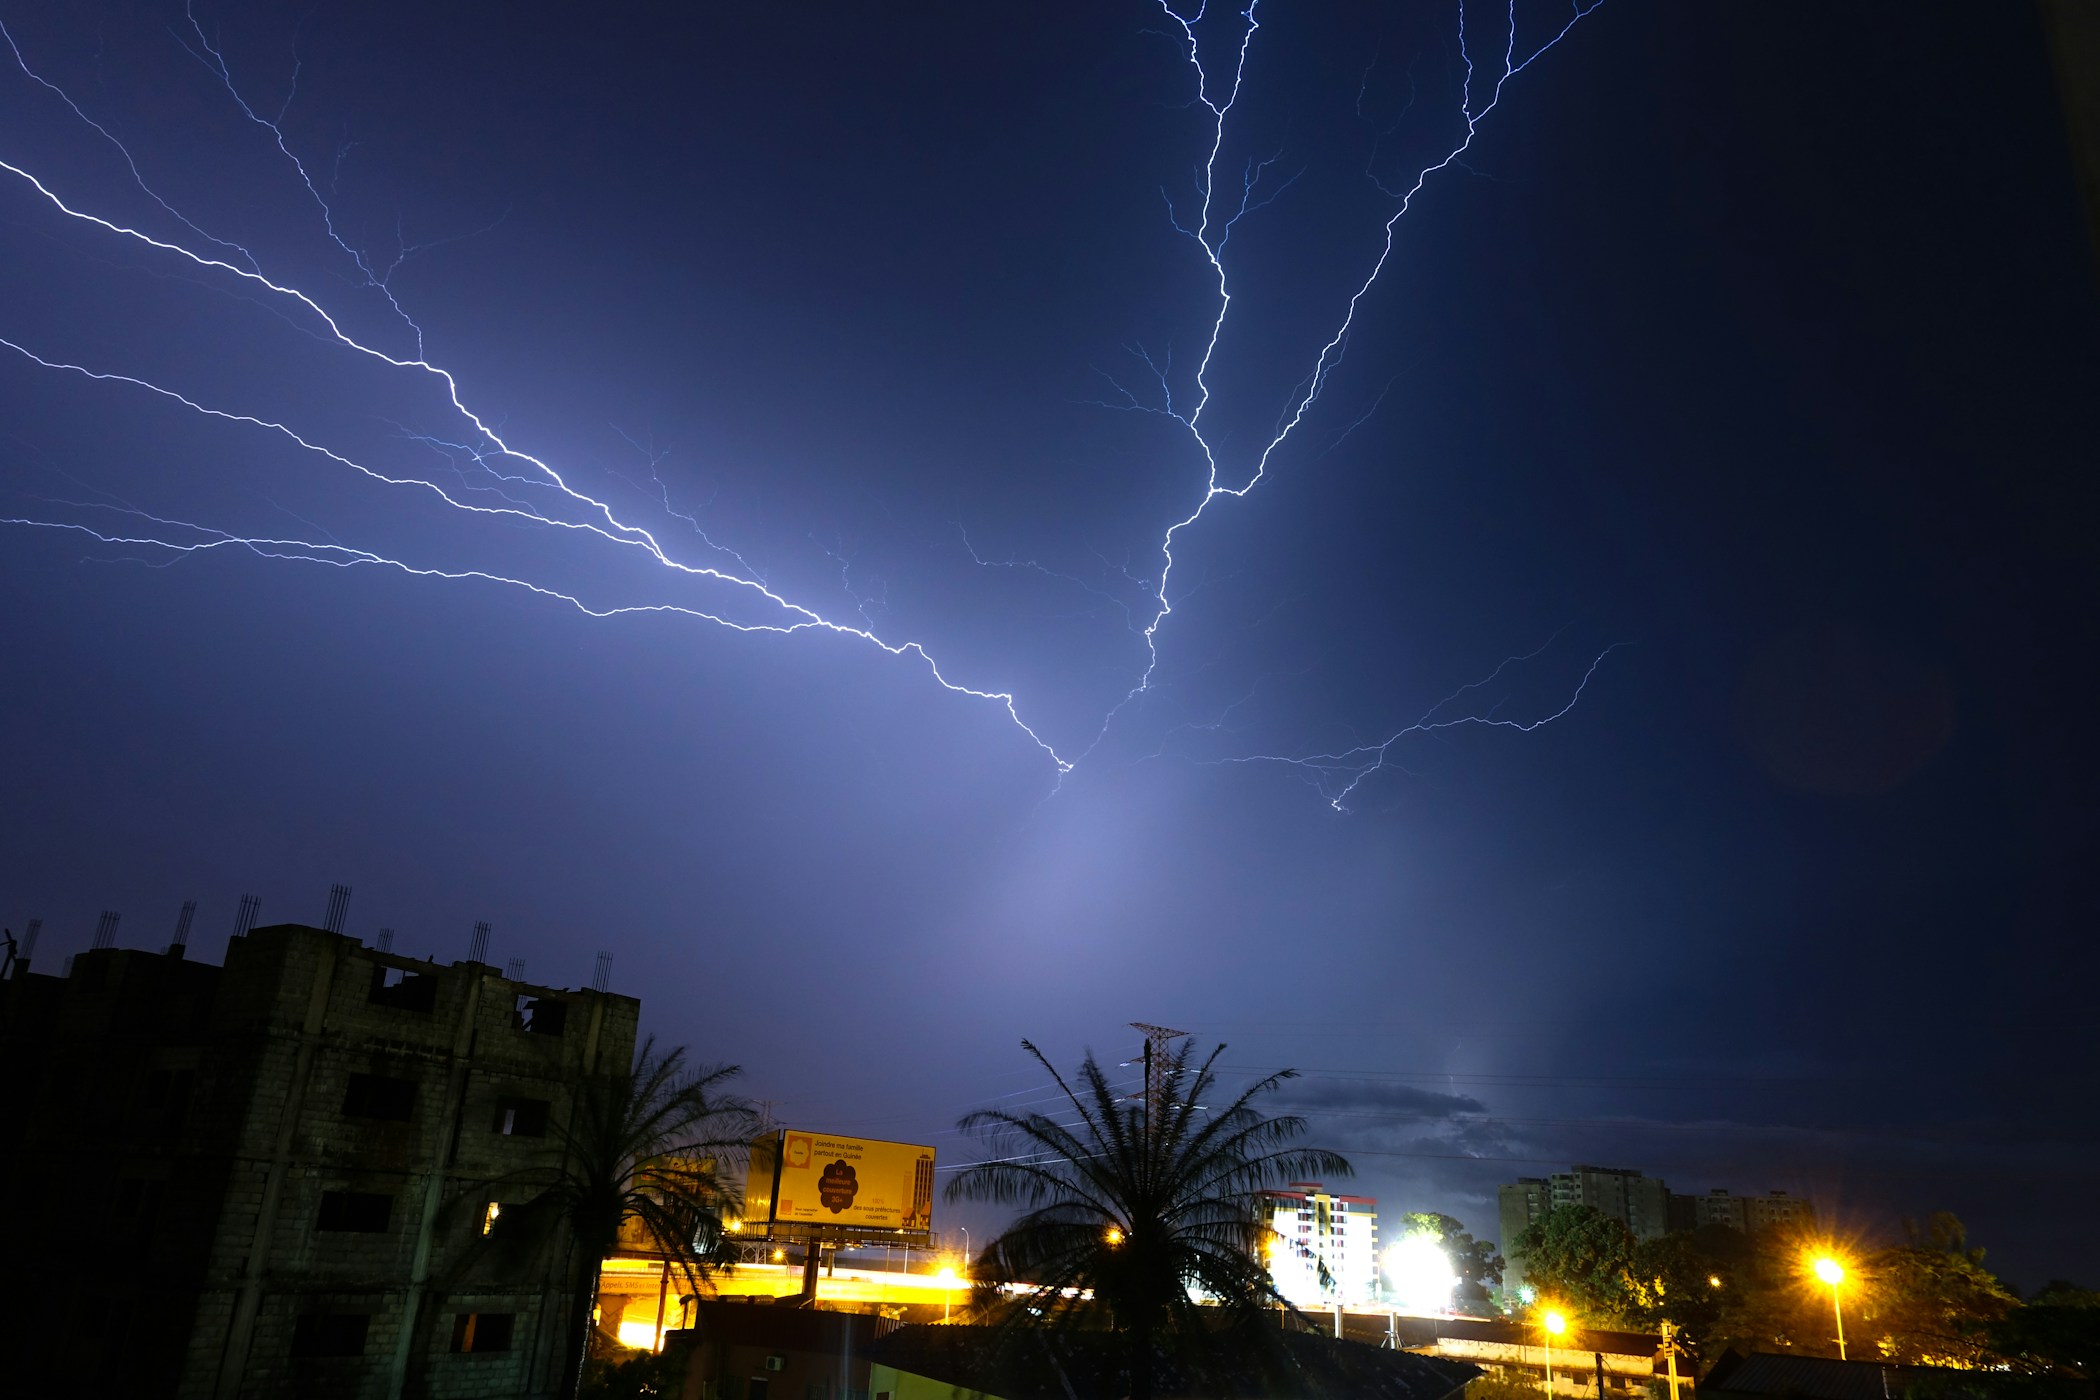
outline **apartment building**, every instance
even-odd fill
[[[1297,1182],[1283,1190],[1264,1192],[1274,1236],[1268,1256],[1271,1276],[1283,1296],[1299,1307],[1354,1306],[1377,1301],[1379,1284],[1375,1198],[1329,1194],[1319,1182]]]
[[[215,1400],[536,1397],[557,1393],[572,1305],[570,1243],[558,1219],[495,1229],[504,1209],[531,1199],[559,1159],[558,1133],[586,1076],[630,1063],[640,1005],[632,997],[523,984],[473,960],[444,966],[379,951],[345,935],[285,923],[233,939],[222,967],[142,950],[100,948],[75,956],[63,977],[17,970],[0,988],[0,1050],[11,1070],[1,1148],[12,1170],[0,1270],[6,1313],[32,1340],[11,1350],[15,1394]]]

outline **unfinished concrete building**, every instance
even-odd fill
[[[559,1132],[587,1075],[626,1067],[634,1050],[639,1003],[624,996],[523,985],[476,961],[440,966],[368,948],[349,936],[280,924],[233,939],[222,968],[139,950],[100,948],[77,956],[63,978],[17,970],[0,989],[0,1051],[9,1067],[3,1136],[8,1223],[0,1235],[0,1286],[11,1331],[8,1393],[25,1397],[107,1395],[195,1400],[541,1396],[559,1391],[576,1275],[565,1228],[544,1209],[496,1229],[504,1209],[537,1197],[560,1158]]]

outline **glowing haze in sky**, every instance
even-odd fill
[[[2091,547],[2066,485],[2091,458],[2092,299],[2040,45],[2028,22],[1922,9],[1895,35],[1853,17],[1642,5],[1131,4],[699,11],[675,19],[486,7],[123,4],[0,8],[0,654],[10,663],[0,920],[45,919],[40,966],[78,948],[105,907],[140,946],[194,896],[204,956],[252,890],[270,919],[317,921],[329,882],[354,885],[350,931],[453,959],[478,918],[535,979],[578,984],[601,948],[660,1032],[746,1066],[785,1120],[941,1144],[964,1108],[1037,1089],[1011,1042],[1121,1052],[1135,1018],[1227,1039],[1243,1069],[1299,1064],[1298,1101],[1393,1209],[1442,1209],[1491,1235],[1493,1183],[1580,1160],[1645,1167],[1686,1188],[1802,1189],[1877,1225],[1949,1206],[2020,1267],[2068,1272],[2096,1251],[2023,1215],[2091,1141],[2050,1109],[2077,1056],[2061,948],[2089,913],[2091,741],[2068,719],[2091,689]]]

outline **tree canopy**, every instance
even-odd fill
[[[1198,1064],[1187,1040],[1161,1065],[1148,1065],[1146,1094],[1132,1097],[1117,1090],[1090,1052],[1069,1082],[1033,1044],[1022,1045],[1051,1076],[1064,1097],[1058,1115],[991,1109],[966,1114],[958,1125],[987,1147],[988,1159],[965,1168],[946,1188],[949,1200],[988,1201],[1021,1209],[1020,1217],[981,1250],[975,1266],[981,1285],[1025,1284],[1025,1293],[981,1293],[1004,1327],[1107,1328],[1124,1340],[1132,1400],[1148,1400],[1158,1349],[1168,1348],[1185,1367],[1203,1363],[1221,1328],[1282,1302],[1262,1258],[1271,1233],[1261,1193],[1296,1179],[1351,1176],[1349,1162],[1333,1152],[1298,1144],[1307,1126],[1298,1116],[1266,1116],[1256,1104],[1293,1075],[1288,1070],[1264,1077],[1233,1098],[1220,1088],[1216,1070],[1221,1044]],[[1215,1305],[1198,1312],[1195,1293]]]
[[[2056,1285],[2025,1306],[1984,1266],[1984,1250],[1970,1246],[1959,1218],[1943,1212],[1906,1228],[1904,1242],[1851,1251],[1837,1296],[1811,1272],[1811,1260],[1831,1246],[1801,1230],[1775,1226],[1752,1239],[1720,1225],[1637,1242],[1622,1225],[1585,1206],[1556,1207],[1519,1233],[1511,1248],[1538,1293],[1591,1325],[1658,1330],[1669,1322],[1694,1358],[1715,1356],[1726,1347],[1836,1356],[1837,1308],[1842,1309],[1849,1358],[1897,1363],[1965,1367],[2008,1365],[2027,1372],[2088,1376],[2100,1349],[2100,1299],[2071,1285]]]
[[[1990,1326],[1986,1333],[1989,1350],[2021,1373],[2067,1375],[2091,1381],[2100,1380],[2100,1293],[2057,1281],[2044,1288],[2025,1305],[2013,1308]]]
[[[1907,1244],[1884,1249],[1869,1257],[1860,1269],[1859,1306],[1862,1336],[1870,1337],[1881,1360],[1910,1364],[1976,1366],[1989,1359],[1988,1332],[2016,1306],[2018,1300],[1983,1266],[1984,1250],[1967,1246],[1965,1229],[1953,1214],[1941,1211],[1928,1219],[1923,1228],[1909,1227]]]
[[[1521,1230],[1509,1247],[1511,1254],[1523,1264],[1525,1282],[1542,1298],[1550,1298],[1593,1321],[1610,1325],[1623,1319],[1635,1304],[1634,1261],[1636,1242],[1627,1227],[1587,1205],[1556,1206]]]

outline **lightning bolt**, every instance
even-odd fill
[[[1198,249],[1216,290],[1192,395],[1176,401],[1171,363],[1137,352],[1160,387],[1156,406],[1117,385],[1116,407],[1165,415],[1180,424],[1202,463],[1202,492],[1159,536],[1157,572],[1138,580],[1146,600],[1139,608],[1032,561],[975,559],[986,566],[1029,568],[1078,583],[1124,610],[1144,649],[1143,669],[1082,751],[1069,759],[1023,717],[1015,693],[952,679],[921,642],[881,636],[859,596],[858,622],[839,621],[775,588],[736,551],[710,538],[695,518],[672,510],[650,453],[650,477],[667,513],[686,521],[709,552],[705,563],[681,559],[651,529],[629,520],[544,459],[510,442],[469,402],[456,375],[427,356],[425,334],[388,285],[393,273],[414,250],[403,240],[393,263],[381,267],[343,235],[327,196],[285,134],[284,119],[298,93],[298,67],[274,118],[245,98],[223,51],[188,6],[189,35],[177,42],[221,83],[245,121],[264,133],[318,211],[323,233],[358,271],[357,290],[377,292],[413,345],[397,353],[354,334],[316,295],[270,275],[253,249],[209,232],[155,191],[123,142],[30,64],[11,33],[0,27],[20,70],[117,151],[139,189],[186,232],[162,236],[83,207],[21,164],[0,157],[0,170],[63,219],[223,286],[241,289],[324,343],[435,386],[460,427],[442,434],[396,425],[398,436],[437,455],[445,470],[422,473],[360,459],[269,415],[205,399],[151,379],[48,355],[1,334],[0,347],[48,372],[77,377],[286,444],[294,453],[452,512],[544,527],[634,553],[680,580],[720,593],[722,602],[610,603],[507,572],[432,566],[328,539],[247,536],[129,506],[87,506],[125,513],[145,527],[124,532],[27,517],[0,518],[0,524],[81,534],[105,546],[153,551],[168,561],[231,549],[277,560],[397,570],[409,576],[517,588],[602,619],[636,613],[672,613],[742,633],[827,634],[919,663],[943,691],[996,706],[1051,761],[1060,780],[1104,740],[1120,712],[1153,688],[1161,662],[1159,634],[1175,610],[1176,547],[1219,500],[1248,498],[1305,421],[1343,357],[1362,306],[1395,254],[1400,224],[1433,178],[1462,161],[1511,80],[1563,40],[1603,0],[1575,0],[1565,21],[1520,61],[1514,0],[1509,3],[1497,61],[1482,76],[1462,0],[1458,12],[1463,79],[1458,112],[1463,130],[1440,157],[1391,185],[1370,178],[1392,201],[1380,249],[1349,295],[1264,443],[1229,466],[1205,420],[1213,405],[1212,368],[1233,316],[1234,286],[1227,255],[1235,227],[1289,192],[1298,175],[1278,175],[1281,152],[1247,162],[1236,176],[1221,175],[1221,163],[1260,29],[1259,0],[1240,11],[1228,63],[1215,78],[1199,35],[1208,11],[1185,13],[1170,0],[1155,0],[1190,71],[1207,130],[1193,209],[1167,199],[1169,222]],[[1457,700],[1504,670],[1456,692],[1382,742],[1332,754],[1246,756],[1233,762],[1293,763],[1345,785],[1329,796],[1337,808],[1408,736],[1468,723],[1531,731],[1572,709],[1607,648],[1558,712],[1532,722],[1446,712]],[[831,552],[851,593],[847,560]]]
[[[1478,74],[1469,40],[1469,20],[1462,0],[1458,12],[1459,50],[1464,70],[1459,109],[1464,131],[1441,157],[1423,166],[1397,192],[1370,176],[1396,203],[1384,222],[1382,246],[1341,312],[1330,336],[1320,345],[1289,409],[1233,485],[1224,475],[1218,449],[1202,424],[1213,397],[1208,377],[1231,316],[1234,295],[1224,253],[1239,221],[1280,196],[1290,180],[1263,192],[1262,183],[1275,158],[1248,163],[1240,177],[1237,202],[1219,203],[1219,163],[1232,113],[1242,94],[1250,51],[1259,28],[1259,0],[1251,0],[1239,16],[1246,22],[1233,49],[1230,80],[1214,84],[1203,59],[1197,27],[1207,15],[1207,3],[1185,17],[1169,0],[1158,0],[1161,12],[1172,24],[1195,80],[1195,103],[1209,113],[1209,147],[1198,178],[1198,203],[1193,223],[1174,218],[1175,229],[1196,244],[1216,284],[1215,312],[1195,375],[1196,401],[1185,411],[1177,406],[1166,373],[1147,355],[1142,356],[1161,384],[1161,404],[1154,410],[1180,423],[1205,464],[1205,486],[1190,512],[1166,527],[1159,548],[1161,563],[1152,597],[1153,613],[1141,630],[1147,658],[1138,682],[1108,715],[1088,752],[1104,738],[1118,711],[1149,690],[1159,664],[1158,634],[1175,610],[1170,594],[1177,538],[1195,526],[1219,499],[1244,499],[1262,482],[1275,456],[1301,425],[1341,360],[1360,309],[1395,253],[1399,226],[1433,177],[1459,163],[1471,148],[1484,121],[1500,103],[1505,85],[1562,40],[1604,0],[1576,1],[1567,20],[1521,62],[1516,56],[1517,24],[1515,0],[1508,0],[1501,61],[1484,101],[1476,102],[1474,86]],[[1146,407],[1119,385],[1127,407]]]
[[[609,504],[577,488],[548,462],[509,443],[467,402],[453,373],[423,357],[424,337],[369,265],[339,236],[325,199],[286,142],[279,124],[259,115],[236,91],[223,59],[191,16],[200,47],[249,120],[267,128],[323,214],[328,237],[352,256],[361,271],[414,332],[416,351],[398,356],[353,337],[314,296],[264,275],[253,255],[241,248],[242,265],[73,206],[29,170],[0,158],[0,170],[23,182],[61,215],[201,269],[235,279],[301,309],[339,346],[389,367],[434,378],[453,411],[472,429],[471,442],[458,448],[497,483],[549,491],[576,511],[554,516],[498,489],[503,505],[476,503],[426,478],[392,474],[308,438],[286,424],[260,415],[213,406],[146,379],[48,358],[11,339],[0,336],[0,345],[44,368],[136,389],[205,417],[274,433],[301,450],[387,486],[422,490],[453,510],[476,515],[505,516],[592,536],[641,553],[673,573],[710,582],[771,607],[775,620],[742,621],[715,610],[671,603],[596,607],[565,591],[490,571],[427,568],[365,550],[298,540],[249,539],[211,530],[202,542],[185,543],[149,536],[108,537],[80,528],[104,542],[187,554],[238,545],[265,557],[338,565],[383,565],[416,577],[488,582],[518,588],[567,603],[594,618],[653,612],[679,614],[740,632],[788,634],[810,631],[852,638],[895,657],[917,659],[940,687],[954,694],[998,704],[1015,726],[1051,760],[1060,776],[1073,766],[1021,716],[1014,693],[967,685],[950,678],[923,644],[887,640],[870,629],[832,620],[774,590],[753,574],[675,559],[649,529],[620,519]],[[26,73],[82,114],[70,96],[32,72],[10,33],[6,40]],[[181,221],[220,249],[235,247]],[[95,129],[121,150],[123,144],[98,125]],[[157,523],[202,527],[148,516]],[[48,523],[11,519],[21,525]]]
[[[363,251],[349,243],[336,228],[333,211],[315,184],[310,172],[288,143],[281,126],[297,96],[299,66],[295,55],[292,75],[285,98],[274,119],[259,115],[239,90],[222,50],[213,44],[195,13],[194,4],[185,4],[185,14],[197,44],[193,49],[177,35],[186,50],[218,78],[247,121],[268,131],[277,150],[292,167],[320,213],[327,237],[356,265],[364,280],[363,286],[379,291],[395,314],[414,333],[418,358],[424,353],[423,331],[394,298],[389,282],[392,274],[410,252],[405,246],[386,273],[375,272]],[[259,271],[251,255],[250,262]]]
[[[1627,643],[1612,643],[1595,656],[1563,704],[1538,718],[1522,720],[1501,717],[1499,703],[1483,713],[1449,713],[1462,698],[1495,682],[1509,668],[1535,659],[1551,647],[1558,634],[1533,651],[1505,658],[1492,672],[1451,692],[1411,723],[1396,730],[1382,740],[1331,752],[1296,755],[1255,754],[1212,760],[1220,764],[1278,764],[1310,771],[1335,812],[1348,812],[1348,801],[1365,780],[1394,765],[1391,751],[1405,739],[1436,732],[1475,727],[1501,729],[1530,734],[1570,713],[1606,658]]]

